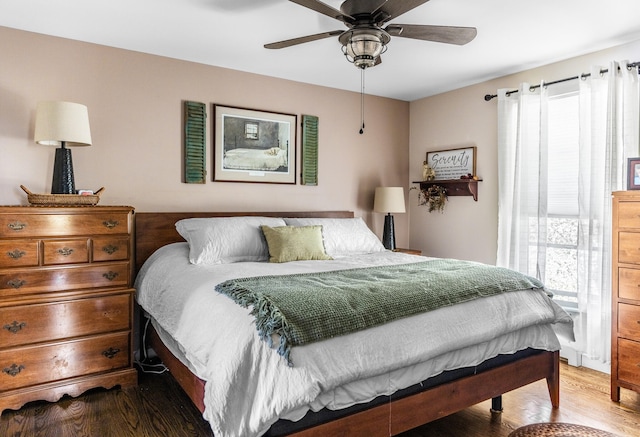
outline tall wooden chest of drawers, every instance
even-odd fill
[[[19,408],[27,402],[37,400],[56,401],[66,394],[76,396],[91,388],[98,387],[131,386],[137,384],[137,373],[132,363],[133,294],[132,283],[133,211],[131,207],[102,206],[70,207],[0,206],[0,411]]]
[[[620,401],[620,387],[640,392],[640,192],[634,191],[625,191],[613,193],[613,214],[612,225],[613,233],[612,246],[613,258],[612,269],[612,350],[611,373],[611,397],[613,401]]]

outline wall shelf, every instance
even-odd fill
[[[415,181],[412,183],[419,184],[421,190],[426,190],[431,186],[438,185],[444,187],[447,196],[472,196],[475,201],[477,201],[478,193],[478,182],[482,181],[482,179],[453,179],[451,180]]]

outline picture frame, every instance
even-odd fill
[[[476,146],[470,146],[468,147],[432,151],[426,152],[426,162],[435,172],[435,180],[447,180],[460,179],[461,176],[476,176]]]
[[[633,158],[628,158],[627,175],[627,190],[640,190],[640,157],[635,157]]]
[[[296,159],[297,115],[291,114],[214,104],[213,109],[214,118],[213,127],[213,182],[238,182],[296,184]]]

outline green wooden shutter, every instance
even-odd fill
[[[301,185],[318,185],[318,130],[319,120],[317,116],[303,115],[302,118],[302,164]]]
[[[204,103],[189,101],[184,101],[184,121],[185,125],[184,136],[184,182],[202,184],[206,183],[206,107]]]

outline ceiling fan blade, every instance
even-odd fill
[[[377,10],[382,7],[383,4],[387,2],[387,0],[344,0],[340,7],[340,11],[345,14],[355,17],[363,14],[372,15],[372,12]]]
[[[297,4],[312,10],[340,21],[347,22],[352,22],[354,18],[344,14],[344,13],[339,10],[332,7],[318,0],[288,0]]]
[[[422,25],[391,24],[384,29],[392,36],[394,36],[452,44],[461,45],[467,44],[477,36],[477,29],[473,27],[439,26]]]
[[[372,14],[374,21],[380,25],[409,11],[429,1],[430,0],[388,0],[378,7]]]
[[[312,35],[290,39],[272,43],[266,44],[263,46],[268,49],[279,49],[288,47],[300,44],[314,41],[342,34],[344,32],[341,30],[336,30],[334,31],[324,32]]]

